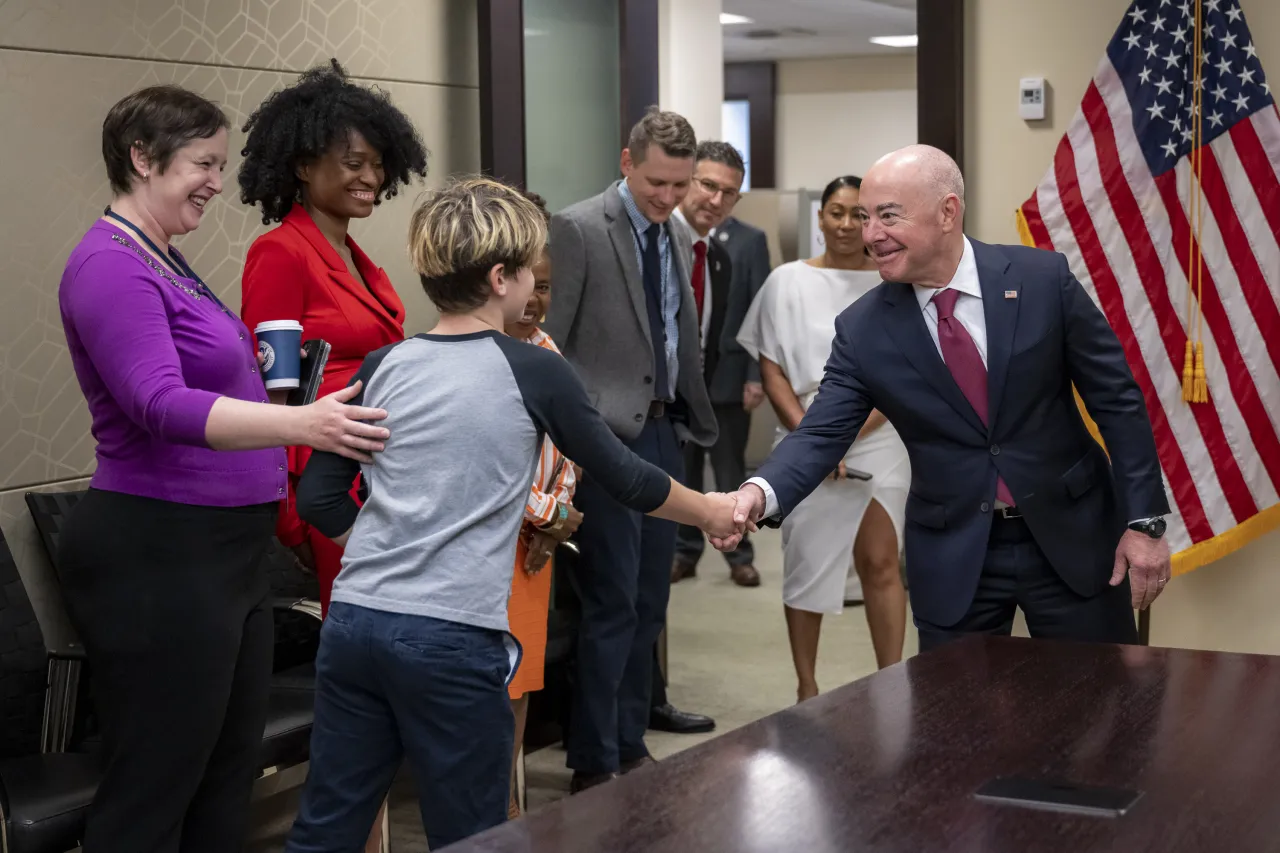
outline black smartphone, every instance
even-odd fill
[[[316,400],[323,378],[323,374],[331,348],[327,342],[321,339],[311,339],[302,344],[303,355],[300,366],[300,383],[298,388],[290,390],[286,400],[287,405],[296,406],[303,406],[311,404]]]
[[[869,481],[873,479],[873,474],[857,469],[846,467],[846,478],[863,481]]]
[[[1141,792],[1124,789],[1080,784],[1061,780],[1018,777],[1000,777],[985,783],[974,795],[979,799],[996,803],[1078,814],[1108,817],[1121,817],[1143,796]]]

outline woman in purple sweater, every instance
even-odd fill
[[[265,718],[273,644],[267,580],[260,564],[272,537],[276,507],[286,488],[285,446],[301,444],[363,460],[381,448],[386,429],[362,422],[382,420],[385,411],[344,405],[358,389],[340,391],[303,408],[269,405],[250,333],[196,274],[169,240],[198,228],[208,203],[222,191],[229,122],[218,106],[177,86],[158,86],[132,94],[113,106],[103,125],[102,146],[114,200],[69,256],[59,289],[60,308],[73,364],[91,413],[97,463],[89,493],[77,506],[60,538],[58,565],[67,607],[89,655],[95,704],[103,726],[106,772],[89,817],[84,852],[186,853],[240,850],[246,836],[249,800]]]

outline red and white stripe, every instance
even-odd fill
[[[525,515],[526,520],[550,523],[555,519],[558,510],[557,502],[571,504],[576,488],[576,477],[573,464],[564,457],[548,437],[544,437],[531,490],[526,502]],[[536,327],[527,342],[560,354],[559,349],[548,335]],[[553,482],[551,476],[558,466],[559,470]]]
[[[1175,170],[1153,177],[1135,135],[1129,101],[1115,68],[1105,56],[1035,195],[1020,208],[1036,246],[1062,252],[1116,332],[1146,400],[1171,502],[1170,543],[1175,552],[1214,538],[1280,501],[1280,242],[1280,113],[1271,105],[1244,120],[1203,149],[1200,246],[1205,262],[1201,303],[1209,403],[1189,404],[1182,400],[1182,368],[1188,332],[1187,277],[1188,273],[1190,162],[1185,158]]]

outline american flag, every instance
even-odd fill
[[[1280,117],[1239,4],[1233,0],[1138,0],[1129,6],[1042,181],[1017,216],[1024,243],[1062,252],[1119,337],[1146,400],[1173,510],[1168,520],[1176,574],[1219,558],[1280,523],[1280,228]],[[1206,402],[1188,402],[1182,397],[1186,342],[1203,339]],[[1197,100],[1201,119],[1196,185],[1192,180]],[[1199,294],[1189,293],[1188,276],[1200,263]],[[1195,70],[1197,22],[1200,36],[1199,99]]]

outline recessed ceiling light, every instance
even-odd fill
[[[721,25],[748,24],[753,23],[753,19],[740,15],[721,12],[719,18]]]
[[[874,37],[870,39],[872,43],[885,46],[898,48],[917,47],[918,43],[918,35],[903,35],[901,36],[892,36]]]

